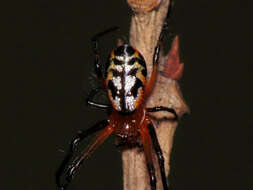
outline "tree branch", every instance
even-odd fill
[[[128,0],[129,5],[133,11],[130,30],[130,44],[141,52],[145,58],[149,75],[149,77],[152,70],[154,48],[156,46],[163,24],[164,20],[166,17],[170,0]],[[158,71],[157,79],[151,95],[147,101],[146,107],[164,106],[172,108],[177,112],[179,118],[185,113],[189,111],[189,110],[182,97],[177,81],[182,76],[183,64],[180,63],[178,51],[178,37],[175,37],[171,50],[167,56],[161,56]],[[124,150],[122,154],[123,166],[123,176],[124,190],[146,190],[150,189],[150,185],[144,153],[137,148]],[[172,114],[165,112],[159,112],[150,114],[152,117],[156,127],[156,131],[161,148],[162,148],[165,161],[165,167],[167,176],[169,172],[169,160],[173,142],[173,138],[177,124],[177,122],[168,120],[174,116]],[[157,190],[162,190],[162,186],[160,176],[159,167],[156,159],[154,160],[157,180]]]

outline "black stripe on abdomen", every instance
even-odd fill
[[[130,91],[131,91],[131,92],[135,99],[136,98],[137,98],[138,89],[141,87],[144,88],[144,86],[142,82],[139,78],[136,77],[136,81],[133,87],[132,87]]]

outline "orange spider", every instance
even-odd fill
[[[156,190],[156,181],[155,172],[153,164],[152,151],[152,147],[154,147],[159,163],[163,187],[164,190],[168,190],[167,180],[165,174],[163,154],[160,147],[152,121],[146,113],[149,112],[166,111],[174,114],[177,121],[177,114],[173,109],[161,106],[150,108],[144,108],[145,101],[150,93],[154,84],[156,79],[157,67],[159,59],[160,47],[164,31],[161,32],[157,46],[155,47],[153,59],[153,70],[149,82],[147,82],[147,71],[145,61],[141,53],[129,45],[125,44],[118,47],[111,52],[110,56],[105,68],[105,75],[102,72],[98,47],[98,38],[118,28],[114,27],[96,35],[92,39],[93,45],[93,49],[95,56],[95,73],[102,86],[107,92],[111,105],[107,105],[95,102],[92,100],[97,92],[97,90],[93,90],[87,100],[88,105],[99,108],[112,111],[108,119],[99,122],[90,128],[77,134],[70,145],[70,149],[56,173],[56,180],[58,187],[62,190],[66,188],[83,162],[96,150],[96,148],[104,142],[110,134],[114,133],[116,137],[119,146],[139,146],[143,147],[144,152],[147,164],[147,167],[150,177],[151,190]],[[99,131],[86,151],[82,152],[76,157],[74,155],[77,147],[82,140],[88,136]],[[62,175],[64,176],[62,181]]]

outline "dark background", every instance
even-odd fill
[[[2,133],[3,147],[1,155],[1,189],[44,190],[55,190],[54,173],[64,155],[58,149],[66,149],[71,138],[79,129],[84,129],[107,116],[103,111],[87,108],[83,101],[83,96],[87,93],[90,86],[88,80],[93,62],[90,39],[94,34],[114,25],[121,26],[121,34],[128,35],[128,30],[131,12],[125,1],[112,0],[108,1],[97,0],[89,1],[37,1],[32,2],[18,1],[11,2],[5,9],[5,21],[1,25],[6,34],[2,36],[7,42],[7,62],[2,63],[10,67],[8,75],[3,81],[7,90],[3,90],[3,94],[7,95],[7,99],[2,99],[8,104],[7,115],[8,124],[2,126]],[[252,50],[251,31],[252,21],[250,1],[222,1],[204,0],[190,1],[176,0],[172,15],[172,30],[180,36],[181,59],[185,64],[184,74],[180,84],[185,99],[191,109],[191,114],[183,119],[180,123],[176,133],[171,163],[172,170],[169,178],[174,190],[199,189],[211,190],[215,189],[246,190],[253,190],[252,118],[251,114],[252,90]],[[95,190],[110,189],[122,189],[121,159],[120,152],[115,149],[113,145],[114,139],[110,138],[86,163],[80,174],[74,181],[70,189],[91,189]],[[112,36],[101,45],[107,54],[115,43],[117,36]]]

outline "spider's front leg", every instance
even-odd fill
[[[168,26],[167,19],[168,19],[172,9],[172,7],[174,4],[173,0],[171,0],[170,3],[168,11],[167,16],[163,24],[161,32],[159,36],[157,44],[154,49],[153,60],[153,64],[152,73],[149,82],[148,81],[147,87],[145,91],[145,97],[148,97],[150,94],[152,90],[156,80],[157,75],[157,71],[159,60],[160,53],[161,49],[161,44],[162,46],[163,39],[167,30],[168,30]]]
[[[100,58],[99,45],[99,41],[98,43],[99,38],[100,38],[109,33],[119,29],[120,28],[115,26],[95,35],[91,40],[92,42],[92,49],[95,56],[94,65],[95,75],[96,73],[97,78],[99,81],[102,88],[105,89],[105,85]],[[99,89],[93,89],[89,94],[86,100],[87,105],[98,108],[108,110],[109,108],[110,110],[112,106],[110,105],[94,102],[93,99],[97,93],[98,93]]]
[[[59,188],[59,189],[63,190],[67,188],[67,187],[71,181],[73,179],[74,175],[81,165],[82,163],[86,158],[88,156],[93,152],[98,145],[102,143],[105,139],[111,132],[110,133],[111,128],[109,127],[110,130],[107,129],[110,123],[106,120],[104,120],[99,122],[92,127],[84,131],[79,132],[76,137],[75,136],[71,142],[69,149],[65,157],[60,166],[56,172],[56,183]],[[75,158],[73,158],[76,151],[81,141],[85,139],[87,137],[97,132],[101,131],[96,137],[95,139],[93,144],[90,145],[88,150],[87,151],[82,153],[78,156]],[[87,156],[85,157],[82,156],[86,153],[89,153],[85,155]],[[96,143],[96,147],[94,147],[94,143],[95,143]]]
[[[163,39],[164,36],[166,31],[167,31],[167,22],[165,21],[161,32],[156,46],[154,50],[153,60],[153,64],[152,73],[150,79],[148,83],[145,91],[145,95],[146,97],[149,96],[152,90],[156,80],[157,74],[157,69],[159,61],[160,52],[161,50],[161,46]]]
[[[101,63],[100,59],[99,44],[98,42],[99,38],[109,33],[119,29],[120,28],[115,26],[95,35],[91,40],[92,42],[92,46],[93,52],[95,56],[94,64],[95,72],[99,81],[100,81],[102,87],[105,88],[104,80],[103,75]]]

